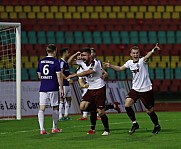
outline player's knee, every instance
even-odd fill
[[[45,105],[40,105],[39,110],[44,111],[45,111]]]
[[[105,114],[105,110],[103,109],[97,109],[97,111],[100,117],[101,116]]]
[[[155,110],[152,108],[148,109],[146,109],[146,113],[149,114],[153,112]]]
[[[86,110],[86,105],[82,103],[80,105],[80,110]]]
[[[126,98],[125,103],[125,107],[129,107],[133,105],[134,103],[133,99],[129,98]]]

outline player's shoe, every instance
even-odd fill
[[[41,130],[40,133],[42,135],[48,134],[45,130]]]
[[[65,116],[64,119],[66,121],[72,120],[69,116]]]
[[[87,118],[85,117],[81,117],[81,118],[76,119],[78,120],[87,120]]]
[[[115,107],[114,108],[119,114],[121,111],[119,106],[120,102],[119,104],[116,100],[114,103]]]
[[[87,133],[88,134],[95,134],[95,130],[90,129]]]
[[[134,123],[132,127],[129,131],[129,133],[130,135],[134,133],[136,129],[139,129],[139,127],[138,123]]]
[[[101,117],[97,116],[97,120],[101,120]]]
[[[106,131],[104,131],[102,135],[102,136],[106,136],[110,135],[110,132]]]
[[[59,118],[59,121],[65,121],[65,119],[66,118],[63,117]]]
[[[63,132],[62,131],[62,129],[56,128],[57,129],[52,129],[52,134],[59,133]]]
[[[152,132],[154,134],[158,134],[161,130],[161,129],[160,125],[156,125],[158,126],[155,126]]]

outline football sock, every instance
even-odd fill
[[[101,117],[101,120],[104,126],[104,131],[110,132],[109,131],[109,129],[108,118],[106,114],[103,115],[99,117]]]
[[[97,118],[97,112],[90,112],[90,116],[91,128],[92,130],[96,130],[95,129]]]
[[[157,124],[158,125],[159,125],[158,120],[158,118],[155,112],[154,111],[150,113],[147,114],[151,117],[150,118],[156,127]]]
[[[62,113],[64,104],[64,102],[60,101],[59,108],[59,119],[63,117]]]
[[[38,123],[39,121],[40,130],[44,130],[44,111],[40,110],[39,109],[38,116]]]
[[[87,113],[87,111],[83,111],[83,117],[86,118],[87,118],[88,111]]]
[[[57,128],[57,124],[59,116],[58,110],[53,110],[52,115],[53,120],[53,124],[52,129],[56,129]]]
[[[125,107],[127,114],[132,121],[136,121],[135,114],[135,113],[131,107]]]
[[[70,104],[66,102],[65,105],[65,116],[68,116],[70,107]]]

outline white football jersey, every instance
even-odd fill
[[[77,64],[82,66],[83,70],[85,71],[91,69],[95,72],[94,73],[87,76],[85,77],[87,77],[87,81],[89,85],[88,89],[92,90],[101,88],[106,85],[105,84],[104,80],[100,77],[102,77],[102,68],[99,61],[96,59],[94,59],[92,63],[88,66],[82,61],[77,61]]]
[[[132,73],[132,89],[133,89],[139,92],[143,92],[148,91],[152,89],[152,84],[149,77],[148,66],[148,62],[147,64],[144,60],[144,58],[140,58],[139,61],[134,63],[133,60],[128,60],[124,65],[125,67],[130,69]]]

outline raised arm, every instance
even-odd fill
[[[151,57],[153,53],[161,49],[158,47],[158,42],[153,49],[147,53],[148,54],[144,56],[144,61],[147,62],[148,62],[149,58]]]
[[[78,55],[80,55],[81,52],[77,51],[79,52],[77,52],[69,57],[69,58],[67,62],[70,64],[72,64],[74,60],[75,60]]]

